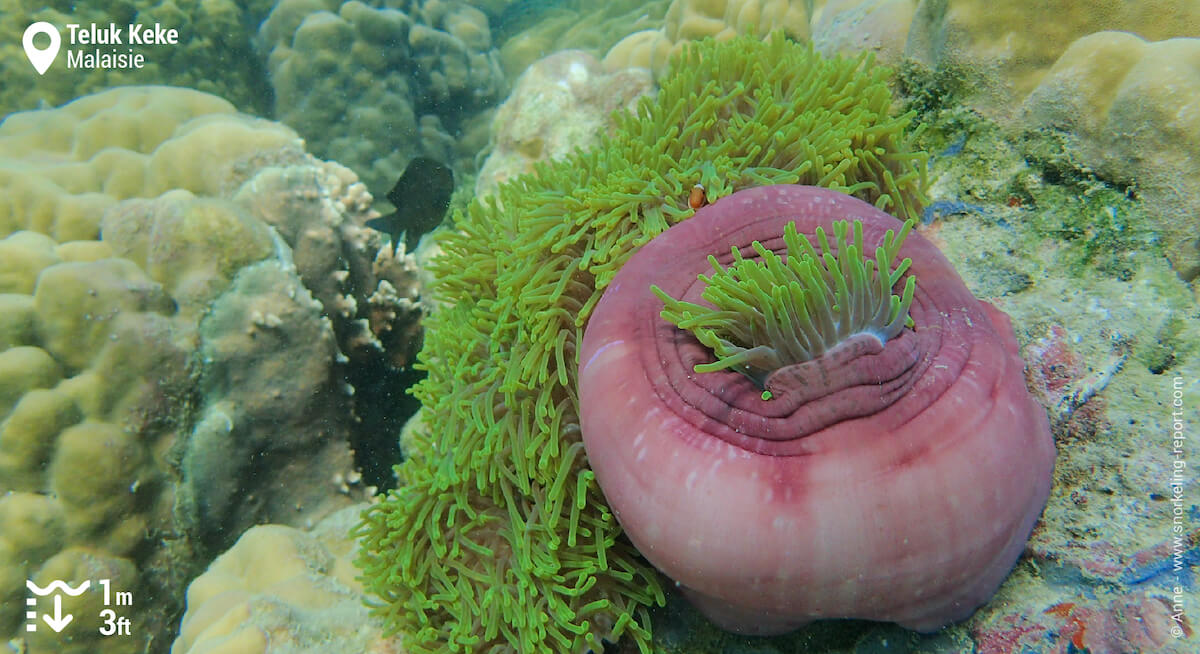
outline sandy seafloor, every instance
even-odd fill
[[[403,652],[366,608],[348,532],[363,504],[396,483],[389,468],[402,459],[398,433],[418,404],[403,392],[422,375],[413,369],[428,300],[429,239],[393,249],[365,221],[394,209],[383,198],[412,158],[432,157],[456,171],[452,211],[539,162],[592,144],[611,112],[652,91],[669,52],[690,40],[780,30],[828,55],[868,51],[892,68],[896,111],[915,111],[916,146],[930,153],[928,199],[918,231],[938,244],[973,292],[1011,316],[1032,396],[1048,412],[1058,454],[1049,500],[1019,562],[996,596],[966,621],[926,636],[881,623],[827,620],[782,637],[750,638],[719,632],[674,592],[652,614],[655,649],[664,652],[1092,652],[1196,652],[1196,568],[1200,563],[1196,421],[1200,400],[1200,8],[1189,0],[1036,3],[959,0],[731,1],[577,2],[414,0],[200,0],[52,3],[7,0],[0,7],[0,340],[0,652]],[[41,74],[26,56],[21,37],[38,20],[55,29],[61,51]],[[48,591],[36,601],[25,580],[44,586],[56,578],[92,586],[77,598]],[[130,43],[129,26],[178,30],[163,43]],[[121,44],[82,44],[91,24],[121,34]],[[570,65],[538,63],[564,50],[579,50]],[[53,631],[55,610],[74,618]]]

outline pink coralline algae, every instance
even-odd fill
[[[672,297],[703,304],[698,273],[711,272],[708,254],[728,266],[731,246],[754,258],[753,240],[778,253],[785,251],[784,226],[792,221],[811,241],[818,226],[829,232],[834,220],[861,221],[867,252],[873,252],[888,230],[899,232],[902,223],[862,201],[826,189],[781,185],[746,190],[718,200],[643,246],[614,278],[586,327],[580,354],[581,425],[590,463],[613,510],[635,546],[717,624],[742,633],[780,633],[822,618],[858,618],[891,622],[926,632],[967,617],[993,595],[1016,561],[1048,497],[1055,452],[1046,413],[1028,394],[1008,316],[972,296],[945,257],[921,235],[911,234],[900,249],[917,281],[910,326],[886,342],[860,333],[818,358],[776,369],[760,388],[752,378],[731,370],[696,373],[693,365],[713,361],[713,354],[692,336],[659,316],[664,304],[649,289],[653,283]]]
[[[1053,324],[1046,328],[1044,335],[1027,345],[1023,351],[1023,358],[1028,364],[1026,371],[1026,383],[1036,400],[1048,409],[1055,433],[1071,437],[1088,437],[1104,431],[1108,423],[1106,416],[1106,403],[1099,394],[1104,390],[1112,376],[1119,372],[1125,361],[1125,354],[1116,354],[1103,366],[1096,370],[1089,370],[1082,357],[1072,348],[1070,335],[1061,326]]]
[[[1013,652],[1038,652],[1046,654],[1068,654],[1082,652],[1093,654],[1123,654],[1134,652],[1173,654],[1177,652],[1194,651],[1194,645],[1188,642],[1194,632],[1185,616],[1176,613],[1167,599],[1159,595],[1142,592],[1133,592],[1099,600],[1082,598],[1077,602],[1059,602],[1035,613],[1006,614],[974,626],[972,634],[977,654],[1007,654]]]

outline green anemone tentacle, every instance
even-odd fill
[[[834,248],[822,227],[815,230],[820,251],[789,222],[784,229],[785,258],[754,241],[751,245],[758,258],[744,258],[736,245],[732,249],[733,262],[727,268],[710,255],[711,275],[698,275],[705,288],[701,295],[712,307],[675,299],[655,285],[650,288],[664,303],[662,318],[692,333],[698,341],[713,351],[717,361],[694,366],[696,373],[731,369],[743,373],[761,387],[767,375],[782,367],[814,359],[856,334],[871,334],[884,344],[913,323],[909,314],[916,283],[915,276],[909,275],[899,296],[891,292],[912,263],[907,257],[892,269],[892,264],[915,221],[908,219],[898,234],[889,229],[873,260],[866,258],[861,221],[853,221],[853,238],[848,238],[851,224],[842,220],[833,222]]]
[[[776,35],[764,42],[748,37],[692,44],[674,61],[656,96],[643,98],[634,112],[616,116],[614,127],[595,148],[537,165],[534,172],[499,185],[496,196],[478,199],[454,217],[454,229],[434,235],[442,254],[432,262],[434,311],[427,321],[418,367],[428,374],[412,391],[421,402],[420,422],[407,429],[397,487],[365,511],[357,530],[361,578],[389,632],[405,632],[405,649],[416,654],[507,652],[570,654],[603,650],[603,641],[624,637],[644,654],[652,650],[648,607],[664,602],[660,578],[624,537],[596,482],[580,444],[577,348],[590,314],[612,278],[638,247],[693,213],[687,194],[701,183],[710,202],[747,187],[774,184],[822,185],[849,193],[903,218],[919,216],[924,197],[926,154],[912,149],[912,113],[894,114],[887,67],[874,66],[870,56],[824,58],[811,48]],[[833,320],[822,313],[810,317],[815,326]],[[760,350],[742,356],[759,366]]]

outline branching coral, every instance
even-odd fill
[[[763,387],[767,375],[782,367],[814,359],[855,334],[872,334],[882,344],[896,336],[911,319],[908,315],[917,279],[908,276],[901,299],[890,292],[912,263],[906,257],[893,272],[890,265],[914,222],[908,220],[898,236],[889,230],[873,261],[864,259],[862,222],[854,221],[854,244],[847,244],[848,222],[834,222],[836,249],[831,248],[823,228],[815,232],[822,250],[819,255],[807,238],[798,234],[794,221],[787,224],[784,231],[787,259],[780,257],[755,240],[751,244],[759,259],[745,259],[736,246],[731,249],[733,263],[726,269],[713,255],[708,257],[715,274],[698,276],[706,286],[702,296],[712,307],[674,299],[655,284],[650,289],[665,303],[662,318],[693,333],[699,342],[713,350],[718,360],[693,367],[697,373],[735,368]]]
[[[594,479],[581,446],[577,390],[578,345],[591,312],[615,274],[638,247],[692,214],[687,191],[700,182],[712,201],[744,187],[781,183],[819,184],[847,192],[907,218],[918,216],[924,177],[924,154],[911,152],[907,132],[912,115],[890,116],[889,70],[872,67],[869,58],[827,60],[779,36],[765,42],[748,38],[698,43],[679,59],[657,97],[618,119],[616,129],[594,150],[577,153],[499,187],[496,200],[478,200],[454,220],[459,230],[441,236],[442,256],[435,261],[437,309],[429,320],[419,364],[429,375],[413,391],[423,404],[424,425],[410,436],[407,461],[397,467],[399,487],[367,512],[356,533],[364,543],[358,559],[366,588],[383,599],[378,610],[395,630],[410,633],[405,645],[413,652],[581,652],[626,633],[644,653],[651,648],[646,607],[664,601],[658,577],[624,538]]]

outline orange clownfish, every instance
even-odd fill
[[[688,199],[688,204],[694,211],[708,204],[704,188],[702,184],[696,183],[691,190]]]

